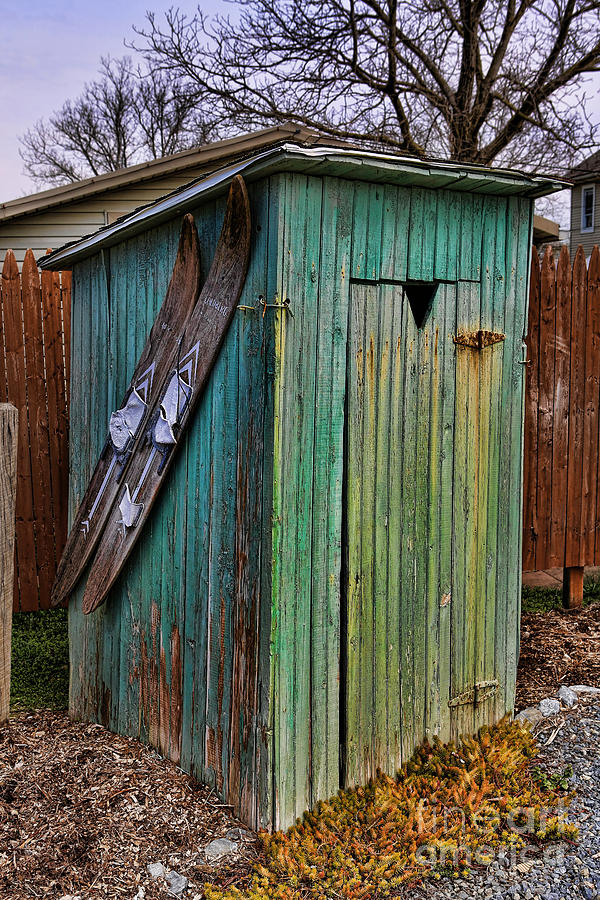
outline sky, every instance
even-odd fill
[[[143,26],[147,8],[159,13],[170,5],[171,0],[152,4],[152,0],[37,0],[0,0],[1,29],[0,34],[0,107],[2,111],[2,126],[0,130],[0,203],[43,189],[23,174],[23,164],[19,154],[19,136],[38,121],[61,107],[65,100],[76,98],[86,82],[96,77],[101,56],[109,55],[117,57],[125,54],[124,39],[133,37],[132,25]],[[543,212],[561,220],[563,226],[568,225],[568,195],[561,194]],[[224,0],[201,0],[202,9],[209,13],[232,13],[231,5]],[[588,86],[588,98],[592,111],[600,115],[599,76]],[[194,0],[178,0],[174,5],[191,14],[197,9]]]
[[[169,1],[153,5],[151,0],[43,0],[0,0],[0,108],[2,112],[2,125],[0,129],[0,203],[39,190],[39,186],[22,173],[23,165],[19,155],[18,137],[39,120],[61,107],[65,100],[75,98],[81,91],[85,83],[95,78],[101,55],[121,56],[125,54],[124,38],[133,36],[132,25],[143,26],[148,7],[157,12],[169,6]],[[229,12],[224,0],[203,0],[202,7],[207,12]],[[178,0],[180,10],[193,13],[197,3]]]

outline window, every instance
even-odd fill
[[[581,228],[581,232],[590,232],[594,230],[594,217],[595,195],[595,186],[582,186]]]

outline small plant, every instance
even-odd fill
[[[65,708],[68,704],[69,663],[67,613],[64,608],[46,611],[22,612],[13,614],[11,681],[11,705],[13,709]]]
[[[559,789],[564,791],[568,791],[570,787],[569,781],[573,776],[573,769],[571,765],[567,765],[562,772],[555,772],[548,775],[542,771],[539,767],[535,767],[532,771],[532,777],[541,787],[545,791],[555,791]]]
[[[461,744],[424,743],[394,779],[380,773],[365,786],[341,791],[327,802],[321,802],[286,832],[263,836],[264,860],[256,864],[247,892],[205,885],[206,900],[323,900],[334,897],[352,900],[383,898],[397,895],[402,886],[428,879],[467,876],[474,866],[486,865],[500,852],[521,850],[528,841],[573,840],[577,837],[577,826],[565,822],[564,814],[571,796],[566,793],[570,771],[546,776],[539,767],[532,771],[530,763],[537,750],[531,732],[505,720],[493,728],[483,728],[477,738],[464,739]]]

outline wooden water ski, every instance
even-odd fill
[[[101,604],[121,571],[139,536],[177,450],[178,444],[204,388],[232,319],[244,284],[249,258],[251,236],[249,202],[243,178],[236,176],[232,182],[224,222],[212,266],[197,303],[182,332],[177,353],[169,370],[152,402],[147,428],[136,438],[129,467],[114,501],[91,568],[83,600],[83,610],[87,615]]]
[[[183,220],[176,260],[165,298],[139,360],[120,408],[112,414],[107,438],[101,455],[80,505],[59,564],[51,596],[51,604],[55,606],[66,600],[81,576],[98,542],[115,498],[120,491],[120,485],[129,464],[137,436],[143,433],[156,397],[167,372],[171,369],[179,337],[199,295],[200,285],[200,261],[198,235],[193,217],[187,214]]]

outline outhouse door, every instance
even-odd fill
[[[489,718],[485,704],[494,700],[495,543],[486,540],[498,525],[490,479],[497,480],[498,397],[501,378],[501,343],[484,350],[455,341],[481,330],[479,282],[453,282],[433,286],[354,282],[351,286],[347,373],[345,537],[346,546],[343,660],[345,695],[342,699],[343,763],[345,784],[363,783],[380,768],[392,774],[427,735],[439,734],[443,740],[469,730]]]

